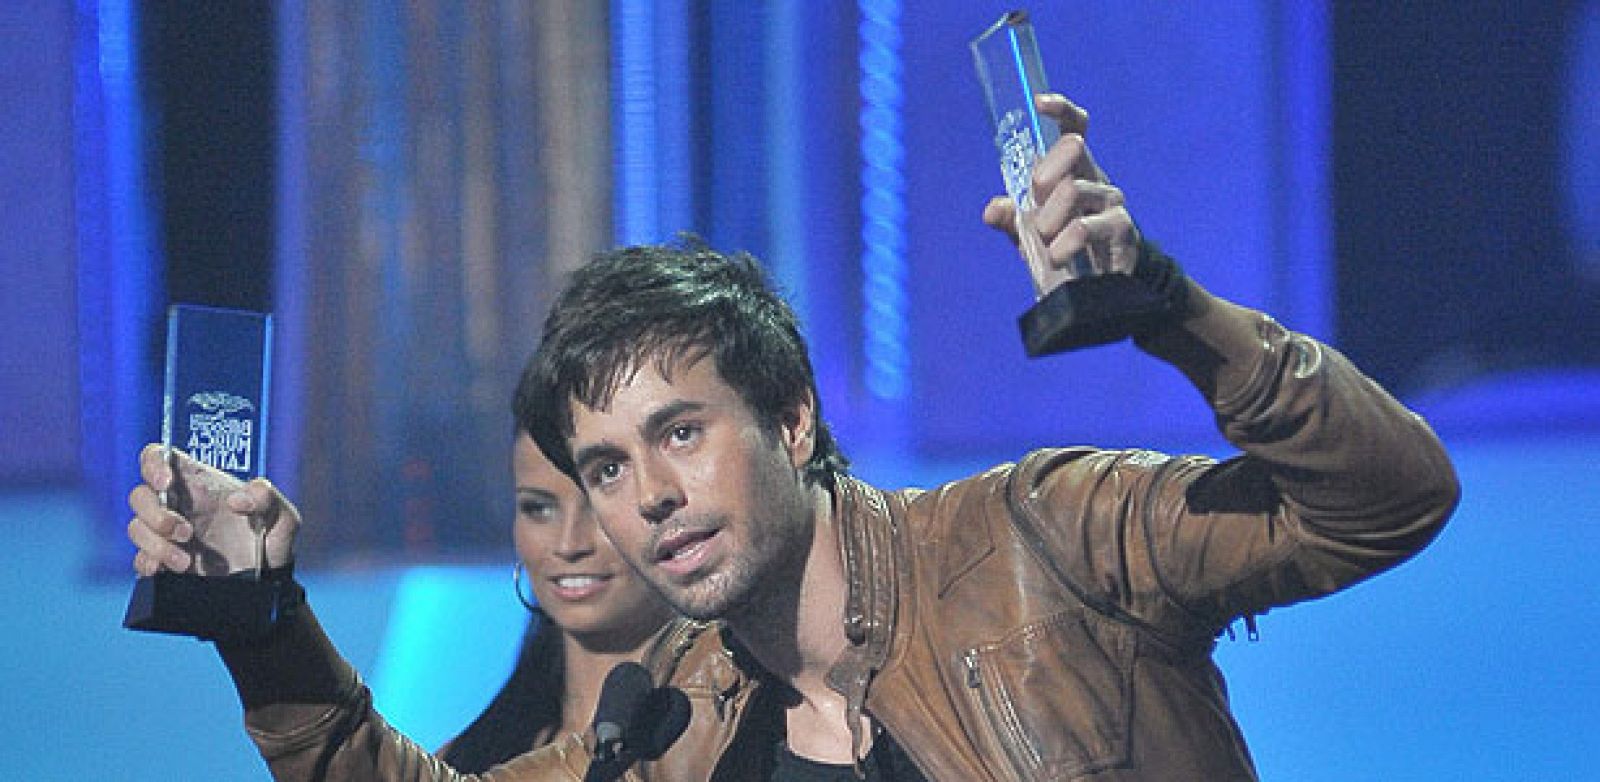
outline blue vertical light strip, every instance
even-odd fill
[[[694,227],[694,202],[695,188],[691,150],[694,142],[691,105],[689,0],[658,0],[653,3],[654,59],[654,93],[655,131],[654,144],[655,219],[658,233],[648,238],[659,241]]]
[[[416,217],[413,138],[416,129],[408,109],[413,62],[409,41],[412,7],[383,0],[364,0],[359,15],[362,25],[358,47],[362,89],[371,90],[363,99],[360,133],[363,176],[358,195],[363,222],[367,220],[370,246],[361,248],[360,262],[372,264],[378,289],[375,343],[376,360],[372,363],[371,389],[406,388],[409,367],[403,359],[415,347],[416,319],[415,281],[406,267],[411,249],[405,238],[406,226]],[[373,427],[371,435],[382,480],[401,482],[399,471],[406,452],[407,394],[377,394],[371,396]],[[404,502],[394,491],[380,496],[381,511],[400,517]]]
[[[655,242],[663,238],[659,218],[658,102],[655,4],[649,0],[611,0],[612,129],[614,213],[614,238],[625,245]]]
[[[766,3],[723,4],[707,3],[695,20],[703,34],[696,42],[707,53],[699,61],[708,67],[697,74],[696,109],[701,119],[696,164],[705,184],[697,204],[696,221],[712,245],[725,250],[747,250],[762,258],[769,252],[767,186],[771,172],[766,172],[768,143],[763,94],[771,88],[765,83],[766,23],[773,9]]]
[[[1564,222],[1568,229],[1567,245],[1571,264],[1579,276],[1600,280],[1600,103],[1595,99],[1600,98],[1600,0],[1592,0],[1576,11],[1568,33],[1568,61],[1562,72],[1559,147]]]
[[[143,182],[144,158],[142,109],[139,97],[135,6],[128,0],[81,0],[77,6],[76,78],[74,102],[75,192],[78,250],[78,316],[80,355],[81,458],[85,481],[96,507],[96,516],[108,521],[107,536],[122,545],[101,547],[99,566],[125,571],[127,558],[120,553],[128,546],[119,531],[127,516],[123,497],[137,479],[136,453],[145,441],[155,436],[154,419],[158,404],[147,329],[153,327],[160,277],[156,266]]]
[[[806,104],[801,49],[804,27],[800,0],[769,0],[764,26],[765,109],[766,115],[764,140],[766,164],[767,259],[802,325],[810,322],[809,291],[806,262],[810,256],[807,244],[804,163],[805,111],[795,110]]]
[[[860,0],[859,14],[862,182],[862,274],[864,383],[869,393],[879,400],[898,401],[909,395],[909,300],[906,289],[905,228],[903,121],[901,111],[903,99],[900,20],[901,10],[899,0]]]
[[[80,470],[91,492],[99,488],[92,481],[112,465],[105,448],[106,399],[96,396],[101,389],[112,387],[109,381],[115,374],[109,340],[110,326],[103,314],[109,311],[107,286],[91,283],[108,277],[109,218],[106,214],[107,190],[105,115],[101,80],[98,5],[94,0],[79,0],[75,12],[73,119],[74,196],[77,266],[77,321],[79,349]]]
[[[262,416],[271,431],[270,449],[267,455],[272,479],[289,498],[299,496],[299,467],[307,356],[309,280],[308,184],[307,57],[308,20],[305,0],[282,0],[276,7],[277,74],[276,83],[277,138],[276,145],[274,296],[273,306],[275,335],[269,368],[273,369],[272,414]]]

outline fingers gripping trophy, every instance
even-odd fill
[[[1026,354],[1035,357],[1118,341],[1157,327],[1173,313],[1184,288],[1176,264],[1141,238],[1123,206],[1121,191],[1112,185],[1089,155],[1083,141],[1088,115],[1063,97],[1049,92],[1032,26],[1026,11],[1008,12],[969,44],[985,94],[1008,198],[990,202],[984,220],[1013,234],[1033,279],[1037,301],[1019,320]]]

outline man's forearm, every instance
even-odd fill
[[[1267,462],[1281,491],[1312,521],[1359,529],[1388,528],[1420,521],[1434,525],[1445,520],[1460,490],[1446,453],[1430,428],[1335,350],[1306,336],[1289,332],[1265,314],[1219,299],[1191,281],[1186,314],[1170,326],[1140,339],[1141,349],[1174,365],[1193,382],[1217,414],[1223,434],[1244,451]]]
[[[1199,390],[1208,403],[1215,407],[1218,400],[1235,397],[1245,389],[1260,370],[1265,329],[1273,324],[1266,316],[1215,297],[1191,279],[1184,282],[1188,286],[1183,311],[1175,314],[1171,324],[1136,339],[1136,344],[1144,351],[1171,364],[1185,375]]]

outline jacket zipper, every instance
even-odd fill
[[[1036,750],[1025,743],[1021,730],[1002,693],[993,691],[992,686],[986,685],[977,647],[965,651],[961,658],[965,673],[967,687],[977,696],[979,722],[987,725],[1005,756],[1009,759],[1012,771],[1018,779],[1033,779],[1041,759],[1037,758]]]

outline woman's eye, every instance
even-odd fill
[[[518,513],[524,517],[532,519],[547,519],[555,514],[556,508],[553,503],[536,500],[523,500],[518,503]]]

